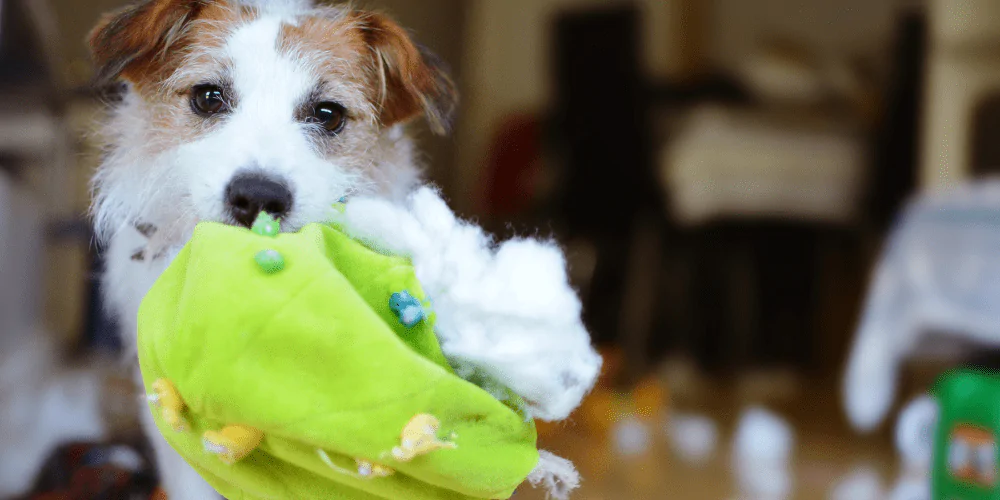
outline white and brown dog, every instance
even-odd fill
[[[104,287],[107,302],[122,324],[127,345],[134,345],[138,303],[200,220],[247,226],[261,210],[279,216],[288,231],[339,217],[354,235],[386,250],[409,256],[433,303],[443,349],[460,374],[489,388],[506,387],[524,398],[529,417],[551,420],[565,419],[592,386],[601,363],[580,320],[580,303],[567,281],[563,254],[552,243],[520,239],[496,246],[479,228],[457,220],[435,191],[421,186],[405,124],[424,115],[436,132],[445,132],[456,101],[452,81],[399,25],[384,16],[343,6],[316,6],[309,0],[144,0],[105,17],[89,39],[101,80],[126,84],[124,94],[103,125],[108,151],[94,180],[96,229],[107,245]],[[214,492],[158,436],[147,415],[146,427],[155,442],[164,486],[172,499],[193,500],[214,497]],[[575,484],[575,474],[566,462],[545,453],[533,478],[562,495]],[[345,196],[350,196],[344,215],[332,207]]]

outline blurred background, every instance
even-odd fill
[[[868,434],[855,431],[844,410],[841,382],[871,281],[890,236],[906,229],[899,217],[908,200],[933,208],[937,194],[988,185],[1000,162],[1000,4],[993,0],[365,0],[363,5],[388,11],[450,65],[463,93],[460,116],[452,136],[440,139],[417,125],[430,179],[440,185],[459,213],[504,236],[531,234],[554,237],[563,245],[585,304],[588,325],[608,362],[600,385],[569,422],[540,427],[542,446],[575,461],[586,479],[576,499],[889,498],[894,486],[927,478],[894,445],[896,409],[927,389],[942,369],[991,352],[1000,342],[1000,321],[984,321],[975,335],[946,323],[934,325],[943,341],[914,344],[894,365],[901,388],[884,423]],[[89,84],[91,68],[84,38],[101,13],[124,4],[122,0],[0,0],[0,498],[149,498],[157,482],[135,424],[136,398],[111,324],[102,312],[95,277],[101,264],[87,221],[88,180],[101,155],[90,133],[103,105]],[[959,237],[956,248],[921,263],[938,270],[981,248],[980,267],[988,270],[997,245]],[[967,206],[1000,221],[1000,196],[982,196]],[[995,291],[955,298],[986,304],[1000,297]],[[907,241],[930,246],[940,237],[929,231]],[[978,224],[975,234],[1000,234],[1000,224]],[[515,498],[542,498],[528,489]]]

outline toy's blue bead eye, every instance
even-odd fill
[[[389,308],[396,314],[400,321],[405,327],[410,328],[415,326],[424,319],[425,315],[422,305],[419,300],[414,297],[407,292],[403,291],[392,295],[389,301]]]

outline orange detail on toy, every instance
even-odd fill
[[[217,455],[222,462],[231,465],[241,461],[252,453],[260,444],[263,439],[264,435],[261,431],[250,427],[239,425],[226,426],[221,431],[208,431],[203,434],[203,441],[206,451]]]
[[[404,428],[401,434],[401,445],[392,449],[392,454],[395,459],[403,462],[407,462],[419,456],[441,449],[456,448],[456,443],[440,440],[437,435],[440,430],[440,421],[432,415],[421,414],[414,417]]]
[[[173,383],[165,379],[159,379],[152,384],[153,394],[148,396],[149,401],[155,406],[160,408],[162,417],[167,424],[174,430],[178,432],[182,432],[187,430],[188,426],[186,421],[183,417],[183,413],[186,407],[179,393]]]

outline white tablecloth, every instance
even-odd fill
[[[913,201],[900,218],[886,245],[874,274],[854,343],[846,374],[845,391],[848,414],[858,428],[870,428],[880,423],[894,401],[896,380],[903,361],[927,344],[928,334],[944,336],[953,344],[964,343],[1000,347],[1000,179],[964,185],[944,192],[928,194]]]

